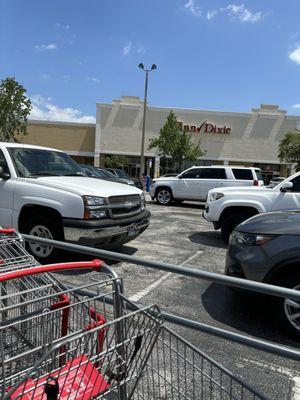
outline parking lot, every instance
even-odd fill
[[[113,263],[114,270],[123,278],[126,296],[138,303],[146,305],[156,303],[163,309],[172,313],[236,332],[298,348],[298,343],[294,342],[283,333],[271,313],[266,299],[261,297],[247,297],[234,293],[226,287],[212,283],[192,279],[127,263]],[[148,207],[152,213],[152,220],[149,229],[142,235],[122,248],[121,252],[153,260],[162,261],[223,274],[226,247],[219,233],[214,231],[211,225],[201,217],[202,205],[194,203],[184,203],[179,206],[162,207],[149,200]],[[174,329],[217,361],[254,386],[271,399],[300,399],[300,394],[300,366],[295,362],[230,342],[213,336],[174,326]],[[65,282],[78,283],[83,279],[82,276],[60,276]]]

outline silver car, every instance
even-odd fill
[[[300,211],[277,211],[258,215],[253,217],[238,225],[231,235],[227,251],[225,272],[227,275],[296,289],[300,289]],[[293,300],[276,298],[271,298],[276,308],[276,313],[279,317],[281,325],[292,334],[300,339],[300,303]]]

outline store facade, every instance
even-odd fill
[[[285,133],[300,127],[300,117],[287,115],[286,111],[274,105],[262,105],[248,113],[228,112],[204,110],[180,109],[173,107],[156,107],[148,106],[147,110],[146,127],[145,153],[146,159],[151,160],[151,175],[173,172],[170,160],[162,158],[152,150],[148,150],[149,138],[158,136],[159,132],[171,110],[175,113],[182,129],[190,133],[194,142],[200,142],[201,148],[207,152],[195,163],[198,165],[229,164],[260,167],[268,180],[273,176],[286,176],[290,171],[291,166],[281,163],[277,156],[278,152],[278,145]],[[141,135],[143,115],[143,101],[134,96],[124,96],[120,99],[115,100],[111,103],[97,103],[96,126],[96,138],[97,144],[95,162],[102,164],[106,155],[117,154],[126,155],[131,161],[128,172],[139,173],[139,159],[141,144]],[[191,164],[186,163],[186,168]]]
[[[274,105],[261,105],[261,108],[253,109],[248,113],[227,112],[219,111],[183,109],[172,107],[147,107],[145,151],[147,171],[152,177],[167,173],[174,172],[174,166],[171,159],[163,158],[156,152],[148,149],[149,139],[158,135],[171,109],[176,115],[181,129],[190,133],[195,143],[200,142],[201,147],[206,153],[194,164],[199,165],[228,164],[260,167],[267,180],[274,176],[287,176],[291,171],[291,166],[280,162],[277,156],[278,152],[278,145],[285,133],[300,127],[300,116],[289,116],[285,111]],[[124,96],[109,103],[96,103],[96,124],[90,124],[42,121],[29,121],[28,126],[28,135],[23,139],[24,143],[36,144],[61,149],[68,153],[77,161],[84,164],[105,165],[105,156],[118,155],[126,156],[129,160],[129,165],[125,168],[131,176],[139,176],[143,113],[143,101],[134,96]],[[191,166],[187,161],[185,167]]]

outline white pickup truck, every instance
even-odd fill
[[[237,187],[213,189],[209,191],[203,217],[208,221],[212,222],[215,229],[221,229],[222,236],[227,241],[232,231],[238,224],[256,214],[266,212],[277,210],[293,210],[300,209],[300,171],[277,185],[273,188],[263,187]]]
[[[35,236],[104,248],[115,248],[133,239],[143,232],[148,227],[150,220],[150,212],[145,209],[145,199],[142,191],[131,186],[85,176],[78,164],[66,154],[58,150],[36,146],[11,143],[0,143],[0,225],[5,227],[12,226],[21,232]],[[57,251],[52,247],[32,242],[28,244],[30,252],[39,260],[48,260],[54,257]]]

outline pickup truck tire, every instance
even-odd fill
[[[279,320],[280,326],[288,333],[295,338],[299,340],[300,338],[300,318],[295,317],[299,312],[300,302],[289,299],[285,299],[277,297],[273,299],[273,308],[274,314]],[[294,271],[292,272],[288,272],[288,275],[284,278],[275,284],[277,285],[297,290],[300,290],[300,272]]]
[[[228,243],[230,235],[236,226],[250,217],[246,212],[237,212],[233,214],[227,216],[223,221],[221,227],[221,233],[223,238],[226,243]]]
[[[22,231],[23,232],[29,235],[41,237],[54,240],[63,241],[63,232],[61,227],[59,221],[41,214],[38,214],[25,221]],[[29,252],[39,261],[43,263],[52,261],[56,260],[61,253],[61,251],[50,246],[32,242],[28,242],[26,245]]]
[[[161,205],[170,205],[173,200],[172,190],[166,187],[161,187],[156,190],[156,198],[157,202]]]

